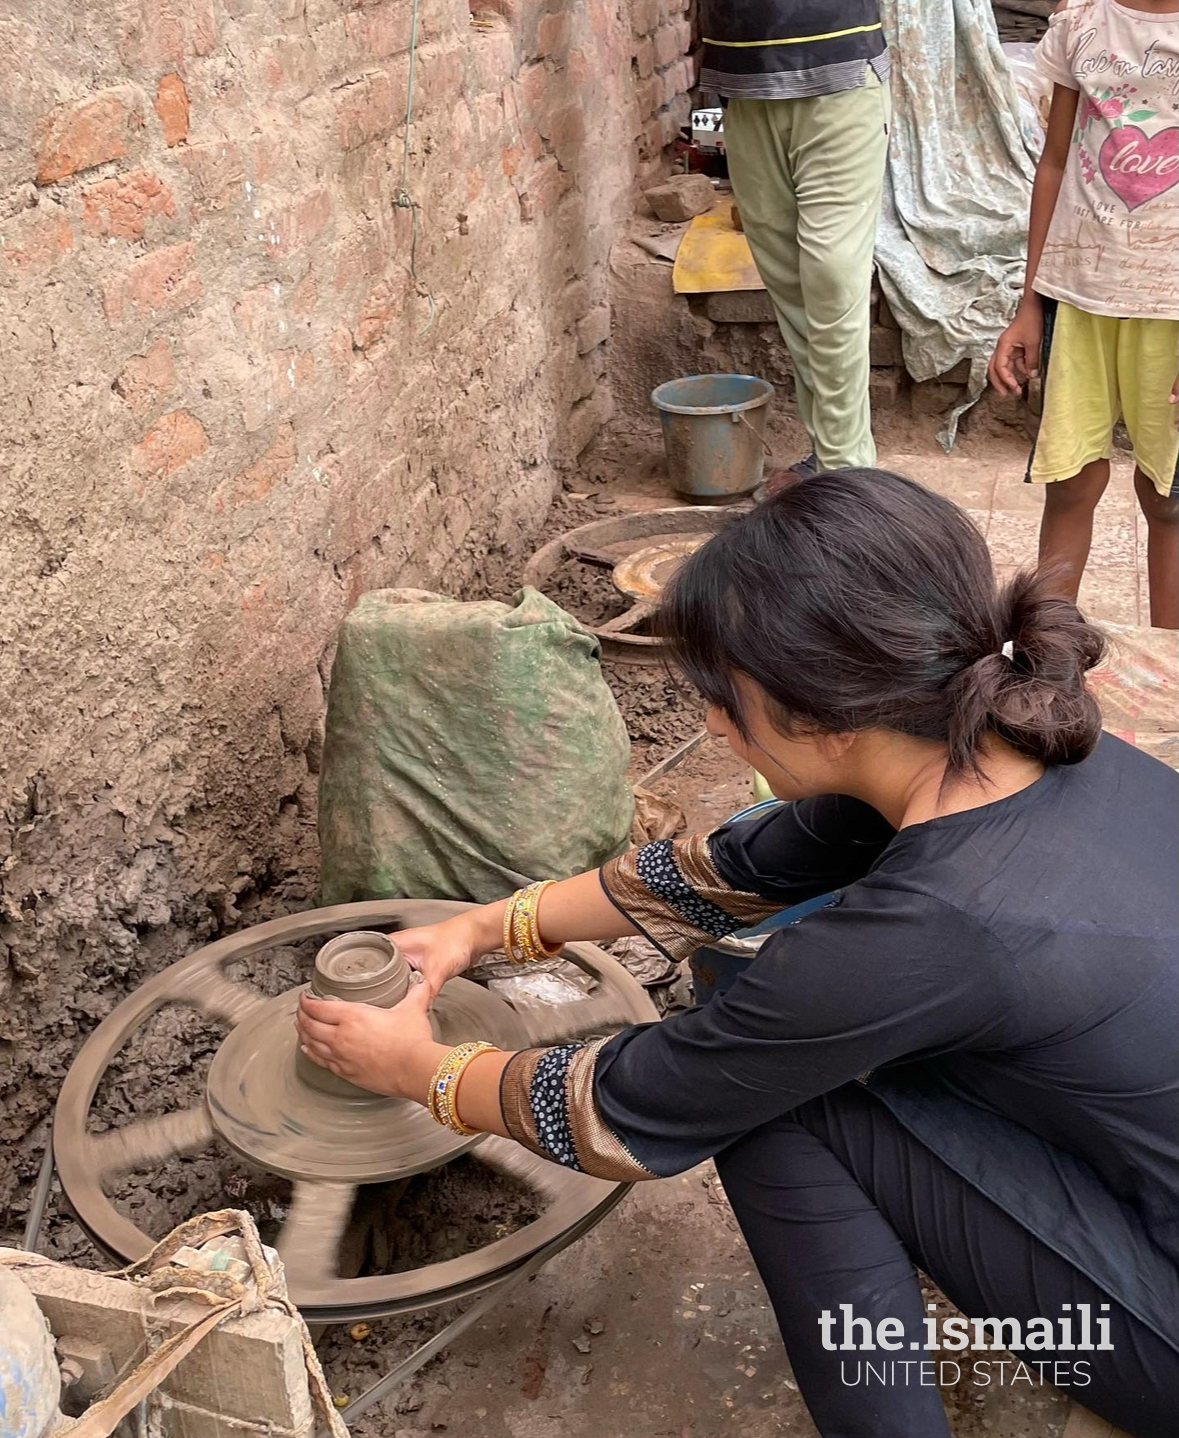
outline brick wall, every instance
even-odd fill
[[[697,79],[697,63],[691,52],[693,34],[690,0],[632,0],[630,9],[633,40],[632,69],[636,87],[637,110],[641,126],[637,144],[638,178],[645,183],[664,169],[664,152],[689,118],[690,104],[688,94]]]
[[[137,980],[237,919],[241,905],[260,890],[293,907],[308,898],[314,867],[314,794],[326,659],[340,618],[363,589],[394,583],[458,588],[492,546],[526,549],[558,479],[608,415],[606,258],[637,181],[653,171],[686,106],[688,26],[679,1],[603,0],[421,0],[408,182],[416,211],[399,205],[412,0],[24,0],[0,19],[0,52],[12,68],[0,94],[0,509],[0,1014],[0,1085],[9,1155],[0,1165],[0,1202],[30,1162],[22,1139],[43,1114],[79,1037]]]

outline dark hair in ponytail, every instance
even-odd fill
[[[866,469],[827,472],[799,481],[726,527],[682,565],[665,597],[658,623],[677,665],[708,702],[720,706],[740,729],[745,728],[734,674],[745,674],[766,692],[782,731],[849,732],[876,727],[947,744],[949,773],[978,772],[980,747],[988,733],[997,734],[1022,753],[1048,764],[1078,763],[1093,750],[1101,729],[1100,712],[1084,676],[1103,657],[1104,640],[1070,602],[1047,595],[1040,576],[1025,572],[998,589],[985,541],[970,519],[954,504],[901,475]]]

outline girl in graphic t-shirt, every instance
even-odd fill
[[[1043,373],[1043,416],[1026,479],[1048,484],[1040,536],[1040,558],[1055,566],[1060,591],[1074,600],[1091,544],[1093,513],[1109,481],[1113,428],[1121,414],[1134,447],[1136,492],[1147,523],[1151,624],[1179,629],[1179,146],[1179,0],[1063,0],[1039,49],[1039,61],[1054,83],[1047,137],[1033,188],[1025,292],[1014,319],[998,342],[989,370],[991,382],[1003,392],[1017,393],[1024,380]]]

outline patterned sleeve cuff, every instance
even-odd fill
[[[725,883],[712,861],[707,834],[697,834],[674,840],[659,840],[631,850],[610,861],[601,869],[601,881],[608,898],[654,943],[675,960],[686,957],[701,945],[762,921],[781,909],[782,903],[737,890]]]
[[[501,1106],[509,1136],[543,1158],[606,1180],[629,1182],[656,1176],[640,1164],[601,1118],[593,1095],[593,1079],[598,1053],[606,1039],[588,1045],[572,1044],[549,1049],[529,1050],[515,1054],[504,1069],[501,1081]]]

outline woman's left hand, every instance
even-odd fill
[[[412,986],[404,999],[391,1009],[330,999],[318,999],[305,992],[300,1001],[296,1025],[303,1054],[338,1076],[372,1092],[382,1095],[411,1098],[423,1103],[439,1047],[434,1041],[428,1014],[432,994],[425,982]]]

